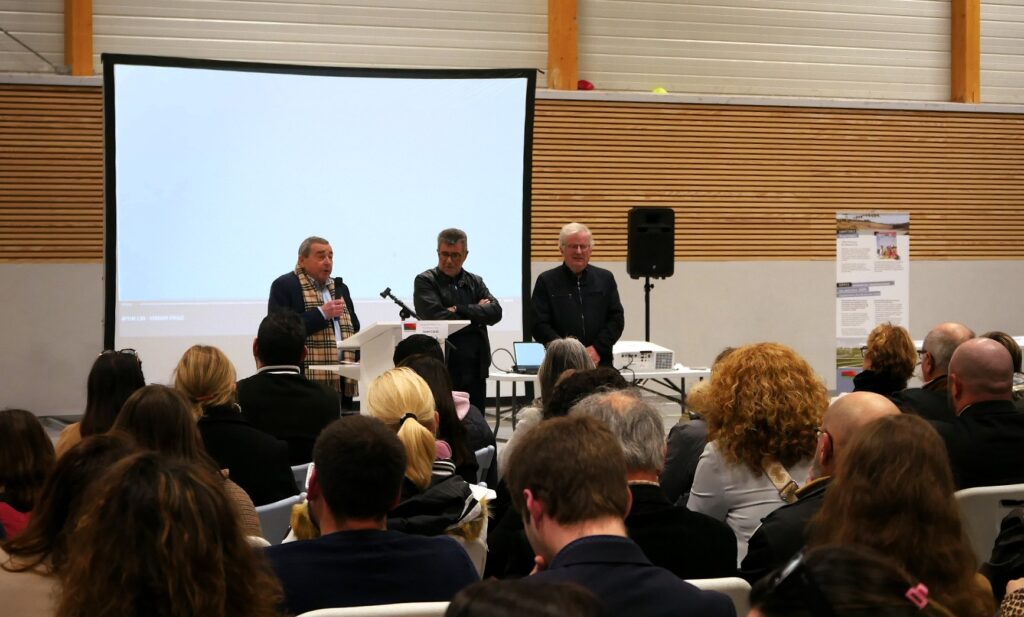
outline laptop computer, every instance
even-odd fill
[[[545,349],[542,343],[535,342],[513,342],[515,362],[512,372],[523,374],[537,374],[540,366],[544,359]]]

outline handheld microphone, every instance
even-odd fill
[[[341,287],[341,278],[334,278],[334,286],[333,297],[335,300],[339,299],[343,299]],[[337,316],[335,316],[333,321],[340,322],[340,318]]]

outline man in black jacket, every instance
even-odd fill
[[[469,392],[471,404],[481,410],[485,409],[486,381],[490,364],[490,349],[487,327],[497,324],[502,319],[502,308],[497,299],[489,291],[482,278],[463,269],[463,265],[468,255],[468,240],[464,231],[453,228],[442,230],[437,238],[438,266],[419,274],[414,281],[414,308],[420,320],[470,320],[470,325],[450,335],[447,363],[455,391]]]
[[[891,395],[891,399],[904,413],[912,413],[934,421],[951,421],[955,415],[948,398],[948,369],[951,358],[956,348],[964,342],[974,337],[973,331],[965,325],[954,322],[947,322],[938,325],[929,332],[924,340],[920,356],[922,379],[925,383],[919,388],[907,388]]]
[[[624,313],[614,277],[608,270],[589,265],[593,243],[592,234],[586,226],[579,223],[568,223],[560,231],[559,244],[564,261],[562,265],[541,274],[537,279],[531,299],[533,337],[545,345],[556,338],[574,337],[581,341],[596,364],[612,367],[612,347],[624,330]]]

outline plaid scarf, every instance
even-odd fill
[[[314,333],[308,333],[306,344],[308,352],[305,362],[306,366],[313,365],[336,365],[339,358],[333,323],[329,320],[329,327]],[[304,304],[304,310],[318,310],[324,303],[323,286],[309,276],[301,266],[296,266],[295,272],[300,282]],[[306,377],[351,397],[357,396],[357,383],[325,371],[307,371]],[[338,318],[342,340],[349,338],[355,333],[347,308]],[[354,362],[356,358],[355,351],[343,351],[341,357],[343,361]],[[328,277],[326,287],[334,298],[334,280]]]

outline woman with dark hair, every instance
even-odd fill
[[[219,468],[228,470],[232,480],[242,487],[257,506],[269,504],[292,496],[298,493],[290,466],[287,443],[257,429],[245,420],[236,401],[236,371],[230,360],[219,348],[205,345],[194,345],[183,354],[174,372],[174,388],[184,395],[192,405],[205,450],[216,462]]]
[[[832,544],[865,546],[886,555],[928,586],[933,596],[961,617],[991,616],[996,608],[991,590],[976,573],[977,562],[966,537],[954,495],[955,486],[945,446],[935,429],[926,421],[914,415],[903,414],[879,419],[858,430],[845,448],[829,487],[822,507],[811,523],[811,546]]]
[[[473,450],[469,447],[466,429],[458,416],[452,392],[452,383],[447,368],[436,359],[422,354],[416,354],[403,360],[399,366],[410,368],[424,380],[430,388],[434,401],[435,409],[440,417],[437,433],[437,458],[442,459],[450,459],[455,465],[455,473],[469,483],[474,484],[478,482],[478,467]]]
[[[62,432],[56,446],[56,452],[59,457],[86,436],[104,433],[112,426],[125,400],[136,390],[144,386],[145,382],[140,361],[134,350],[127,349],[118,351],[104,351],[95,360],[89,374],[87,384],[87,400],[85,412],[81,421],[67,426]]]
[[[574,583],[531,583],[520,580],[503,580],[489,579],[466,587],[455,596],[446,610],[445,617],[603,617],[606,613],[603,603],[588,589]]]
[[[820,617],[828,614],[834,617],[957,617],[932,596],[934,591],[919,583],[894,563],[876,552],[857,546],[823,546],[798,555],[789,564],[755,584],[751,591],[752,617]]]
[[[54,614],[59,591],[56,576],[66,563],[69,546],[83,495],[93,482],[113,464],[133,453],[135,449],[129,438],[122,435],[96,435],[85,439],[71,449],[58,461],[54,470],[43,485],[33,517],[23,533],[5,543],[0,551],[0,594],[6,613],[23,617],[34,615],[49,616]]]
[[[981,337],[992,339],[1004,346],[1010,354],[1013,366],[1013,400],[1018,410],[1024,411],[1024,372],[1022,372],[1022,352],[1021,348],[1013,337],[1004,332],[998,331],[991,331],[981,335]]]
[[[170,387],[153,384],[140,389],[126,401],[113,427],[115,431],[120,431],[132,437],[140,447],[191,462],[216,474],[223,478],[225,491],[237,509],[241,526],[247,535],[262,536],[259,519],[252,501],[245,491],[229,478],[227,473],[219,471],[216,462],[207,454],[188,403],[180,393]]]
[[[155,617],[237,617],[278,617],[282,598],[281,587],[261,552],[252,549],[239,527],[235,511],[217,477],[198,465],[149,451],[132,455],[113,466],[94,486],[83,509],[65,565],[60,572],[62,595],[56,615],[60,617],[120,617],[128,615],[145,615]]]
[[[854,391],[868,391],[887,396],[897,391],[905,389],[918,361],[918,353],[909,332],[905,328],[889,323],[884,323],[875,327],[869,334],[866,347],[862,349],[863,359],[863,371],[853,378]]]
[[[7,409],[0,412],[0,525],[9,539],[18,536],[28,522],[36,503],[37,496],[55,461],[54,448],[44,429],[34,414],[20,409]]]

